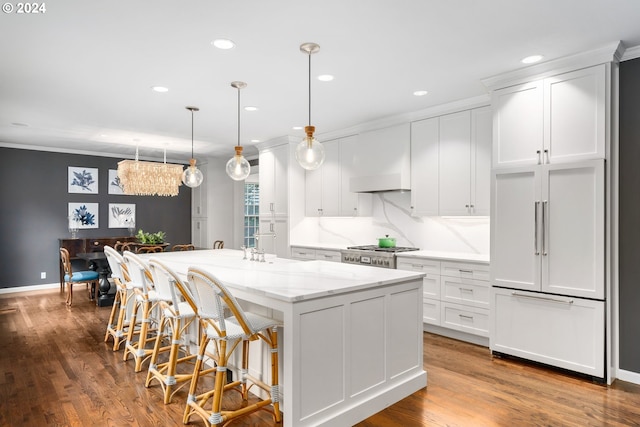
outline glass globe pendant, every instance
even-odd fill
[[[308,55],[309,61],[308,87],[309,91],[309,124],[305,128],[306,137],[296,146],[295,154],[297,162],[306,170],[315,170],[321,166],[325,157],[324,148],[320,142],[314,138],[315,127],[311,125],[311,55],[318,52],[320,48],[318,44],[314,43],[305,43],[300,46],[300,50],[304,53]]]
[[[201,171],[196,167],[196,161],[193,154],[193,114],[195,111],[199,111],[199,108],[191,106],[187,106],[186,109],[191,111],[192,121],[191,125],[192,129],[191,144],[192,155],[189,164],[190,164],[184,171],[182,175],[182,182],[187,186],[191,188],[195,188],[199,186],[203,181],[203,175]]]
[[[243,148],[242,146],[235,146],[236,154],[227,162],[226,167],[226,172],[228,176],[237,181],[241,181],[246,179],[250,173],[250,163],[246,160],[242,154]]]
[[[228,176],[234,180],[239,181],[245,180],[250,175],[250,163],[242,156],[243,148],[240,144],[240,90],[247,86],[246,82],[234,81],[230,85],[238,90],[238,141],[235,147],[235,155],[226,163],[226,172]]]
[[[296,147],[295,153],[296,159],[303,168],[307,170],[315,170],[321,166],[325,158],[324,147],[313,135],[315,128],[314,126],[306,126],[305,131],[307,135]]]
[[[203,180],[203,175],[201,171],[196,167],[196,160],[192,158],[190,161],[190,165],[184,171],[182,177],[182,182],[189,187],[193,188],[197,187],[202,184]]]

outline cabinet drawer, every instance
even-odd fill
[[[489,311],[485,309],[444,302],[442,302],[441,311],[441,326],[480,336],[489,337]]]
[[[431,298],[440,300],[441,292],[441,279],[440,275],[436,274],[427,274],[423,279],[423,295],[428,298]]]
[[[441,276],[441,301],[448,302],[488,309],[490,301],[490,291],[489,282],[464,278]]]
[[[316,256],[315,259],[319,260],[337,262],[341,262],[341,251],[323,250],[317,249],[315,252]]]
[[[307,248],[293,247],[291,247],[291,255],[293,259],[306,260],[315,260],[316,258],[316,250]]]
[[[480,280],[489,281],[489,265],[468,263],[446,262],[441,262],[441,275],[445,276]]]
[[[492,299],[491,350],[598,377],[604,377],[605,358],[605,302],[571,297],[565,297],[507,289],[492,288]]]
[[[441,262],[429,259],[416,258],[412,257],[405,257],[397,256],[397,269],[411,271],[417,271],[430,274],[440,274],[441,266]]]
[[[423,322],[426,323],[439,326],[441,325],[441,301],[428,298],[423,298]]]

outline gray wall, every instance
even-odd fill
[[[99,203],[99,228],[79,230],[78,237],[112,237],[129,235],[127,229],[108,228],[108,203],[132,203],[136,205],[136,226],[146,231],[165,231],[169,243],[191,243],[191,189],[181,185],[179,195],[175,197],[108,195],[108,169],[117,169],[117,163],[120,159],[114,158],[25,150],[0,147],[0,242],[0,288],[55,283],[59,277],[59,238],[69,238],[67,216],[68,202]],[[68,193],[67,182],[68,166],[99,168],[99,194],[86,194]],[[46,279],[40,279],[40,272],[46,272]]]
[[[619,196],[620,204],[619,233],[620,327],[620,369],[640,373],[640,58],[620,63],[620,185]]]

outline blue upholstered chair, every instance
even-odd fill
[[[73,293],[73,285],[79,283],[85,283],[89,291],[89,296],[91,299],[91,288],[95,289],[98,285],[99,281],[99,273],[93,270],[77,271],[73,271],[68,250],[61,247],[60,250],[61,261],[64,269],[64,283],[67,289],[66,303],[67,307],[72,305]]]

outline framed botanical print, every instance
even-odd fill
[[[119,177],[118,178],[117,170],[111,169],[110,168],[108,177],[109,181],[108,186],[108,194],[124,194]]]
[[[68,211],[69,229],[84,229],[99,228],[98,218],[99,219],[99,203],[68,203]]]
[[[91,168],[68,166],[68,192],[71,193],[94,194],[98,194],[98,168]]]
[[[131,229],[135,228],[135,204],[131,204],[109,203],[109,228],[126,228]]]

